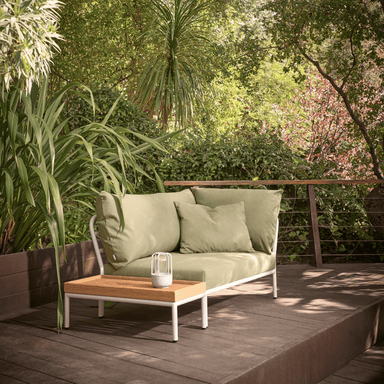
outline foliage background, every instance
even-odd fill
[[[299,179],[328,177],[335,178],[371,178],[373,174],[369,149],[348,113],[342,99],[328,81],[320,76],[314,65],[284,40],[295,34],[300,20],[305,20],[312,40],[306,47],[322,53],[318,58],[333,57],[329,47],[336,47],[339,56],[344,58],[339,67],[335,59],[327,64],[331,74],[345,75],[353,63],[347,33],[337,27],[344,25],[366,6],[372,13],[372,22],[360,15],[361,26],[370,22],[368,30],[361,31],[356,27],[352,42],[360,59],[346,79],[356,80],[355,87],[345,88],[364,122],[382,162],[383,96],[380,92],[383,77],[382,56],[383,49],[382,18],[378,12],[380,5],[378,1],[356,2],[350,6],[343,0],[333,3],[323,0],[315,4],[302,0],[295,0],[289,10],[284,1],[222,0],[212,2],[200,12],[209,23],[204,24],[204,34],[209,40],[199,48],[205,63],[198,80],[204,88],[200,104],[194,105],[194,118],[187,121],[183,131],[165,144],[168,154],[158,151],[140,152],[139,168],[152,175],[151,162],[163,180],[210,179]],[[144,68],[162,52],[164,41],[159,39],[143,39],[153,20],[152,4],[162,4],[159,0],[111,1],[87,0],[83,1],[67,0],[60,10],[59,32],[65,39],[56,42],[61,51],[53,57],[50,89],[51,94],[73,80],[91,87],[97,107],[94,113],[84,95],[67,95],[62,117],[69,120],[63,128],[63,134],[67,135],[91,121],[100,123],[119,97],[108,121],[111,126],[124,127],[151,138],[159,138],[163,133],[157,116],[137,104],[137,90]],[[83,217],[74,210],[67,217],[69,241],[76,241],[89,237]],[[136,193],[157,192],[156,180],[134,173],[131,182]],[[364,206],[360,197],[368,191],[355,191],[357,210]],[[166,128],[170,133],[175,130],[175,118],[171,114]],[[323,29],[324,24],[335,29],[333,41]],[[127,138],[135,145],[140,145],[140,139],[127,131]],[[46,246],[51,240],[42,237],[37,246]],[[286,31],[279,20],[292,25],[292,29]],[[84,213],[84,217],[90,215],[92,200]],[[329,17],[324,19],[324,7],[328,7]],[[310,15],[302,11],[309,8],[313,11]],[[336,190],[326,192],[338,196]],[[174,2],[166,0],[168,7]],[[103,142],[101,137],[95,143]]]

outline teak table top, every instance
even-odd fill
[[[109,275],[99,275],[67,282],[64,283],[64,293],[71,293],[104,296],[158,301],[175,302],[204,293],[206,290],[206,282],[178,280],[174,280],[171,286],[167,288],[156,288],[152,286],[151,278],[130,277]]]

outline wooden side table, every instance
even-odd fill
[[[93,299],[98,301],[98,313],[99,317],[104,317],[104,301],[142,304],[158,306],[166,306],[172,308],[172,318],[173,340],[175,343],[178,339],[178,319],[177,308],[181,305],[201,298],[202,320],[202,328],[205,329],[208,325],[208,310],[206,288],[206,282],[175,280],[169,288],[153,288],[151,278],[128,277],[111,275],[98,275],[64,283],[65,300],[64,317],[64,328],[69,328],[70,310],[70,298]]]

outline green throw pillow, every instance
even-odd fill
[[[156,252],[170,252],[179,248],[180,232],[180,226],[177,212],[174,203],[176,201],[195,204],[195,200],[190,189],[179,192],[171,193],[162,193],[142,195],[124,195],[122,203],[122,208],[124,213],[125,227],[122,232],[121,219],[121,212],[117,197],[104,191],[100,193],[96,201],[96,209],[98,229],[106,255],[110,263],[117,269],[139,258],[149,256]]]
[[[271,254],[274,238],[275,240],[277,218],[279,214],[282,194],[282,190],[261,190],[239,189],[198,188],[191,188],[197,203],[203,205],[213,208],[217,206],[239,202],[244,202],[246,218],[246,222],[254,250],[261,251]]]
[[[242,202],[211,208],[201,205],[174,202],[180,219],[181,234],[180,245],[180,253],[198,253],[221,252],[254,252],[250,238],[248,230],[245,223],[245,218],[244,203]]]

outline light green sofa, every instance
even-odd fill
[[[104,191],[99,194],[96,203],[96,215],[91,219],[90,226],[92,238],[99,264],[101,274],[142,277],[151,277],[151,255],[158,251],[172,253],[173,279],[200,281],[206,282],[207,294],[226,288],[260,278],[269,275],[273,275],[273,296],[277,298],[276,257],[278,218],[282,191],[238,189],[192,188],[179,192],[124,196],[120,205],[117,197]],[[100,253],[94,228],[95,220],[109,263],[104,265]]]

